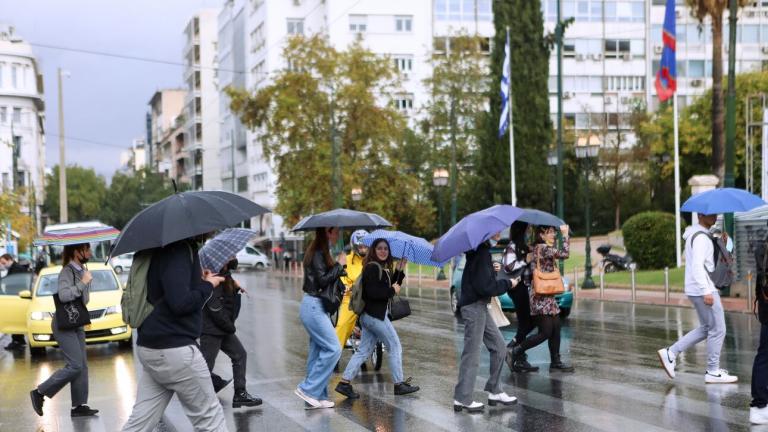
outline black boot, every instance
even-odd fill
[[[575,369],[570,365],[568,365],[562,362],[559,354],[554,356],[551,360],[550,371],[569,372],[574,372]]]
[[[539,367],[531,365],[527,360],[527,354],[523,353],[518,359],[514,361],[513,366],[513,370],[516,372],[537,372],[539,369]]]
[[[418,386],[414,386],[410,384],[412,379],[410,376],[408,379],[402,382],[395,384],[394,389],[394,395],[404,395],[416,392],[421,388]]]
[[[249,394],[248,394],[246,390],[239,390],[235,392],[232,403],[232,408],[239,408],[243,406],[248,407],[258,406],[262,404],[262,400]]]
[[[43,412],[44,396],[37,389],[33,389],[30,393],[31,402],[34,410],[39,416],[43,416]]]
[[[215,393],[219,393],[222,390],[228,385],[232,382],[232,379],[226,380],[223,379],[219,376],[215,374],[211,374],[212,380],[213,385]]]
[[[71,417],[78,417],[93,416],[97,414],[100,410],[93,409],[86,405],[80,405],[71,409]]]
[[[348,382],[340,381],[335,388],[335,391],[345,396],[350,399],[355,399],[359,398],[359,394],[355,392],[352,385]]]

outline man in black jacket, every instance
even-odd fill
[[[488,241],[481,244],[474,250],[466,253],[466,262],[462,277],[462,288],[458,306],[465,324],[464,347],[461,357],[458,380],[454,394],[454,411],[478,412],[484,410],[484,404],[473,401],[473,391],[478,369],[481,340],[490,352],[490,375],[484,390],[488,393],[488,403],[493,406],[497,404],[508,405],[516,403],[517,399],[502,391],[499,382],[506,355],[506,345],[503,337],[488,311],[491,298],[502,294],[512,287],[508,279],[496,279],[496,273],[501,269],[500,264],[492,262],[490,249],[498,240],[501,234],[497,233]]]
[[[122,431],[150,431],[158,424],[173,394],[177,395],[195,430],[227,431],[222,408],[214,391],[208,367],[197,345],[197,339],[201,334],[203,307],[215,287],[224,280],[207,269],[203,271],[200,267],[196,239],[187,239],[156,249],[152,256],[147,278],[148,299],[155,307],[138,329],[137,354],[144,369],[138,385],[137,396],[133,411]]]
[[[755,300],[758,316],[761,326],[759,344],[753,365],[751,386],[750,423],[755,424],[768,424],[768,249],[768,237],[766,240],[756,244],[755,251],[755,257],[757,276],[755,290]]]
[[[7,270],[6,276],[13,275],[11,274],[25,273],[29,271],[29,269],[15,261],[12,255],[7,253],[0,256],[0,267]],[[5,346],[5,350],[23,350],[26,345],[24,335],[20,334],[11,334],[12,340],[9,344]]]

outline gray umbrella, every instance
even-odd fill
[[[346,209],[335,209],[333,210],[316,214],[305,217],[292,228],[292,231],[309,231],[318,228],[328,227],[351,228],[372,229],[388,227],[393,225],[382,217],[374,213],[369,213]]]
[[[546,212],[534,209],[524,208],[521,216],[517,218],[517,221],[525,222],[532,225],[561,227],[559,226],[565,225],[564,221],[556,216]]]
[[[116,256],[129,252],[165,246],[173,242],[233,226],[247,219],[269,212],[269,210],[241,196],[232,193],[220,191],[192,191],[177,193],[157,202],[138,213],[126,224],[110,252],[110,257]]]

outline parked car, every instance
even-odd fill
[[[129,271],[131,267],[134,253],[129,253],[113,257],[110,261],[110,263],[116,274],[120,274],[125,271]]]
[[[51,329],[51,320],[55,312],[55,308],[52,296],[58,284],[58,275],[61,270],[61,265],[42,269],[31,289],[18,290],[21,286],[15,284],[11,287],[4,279],[1,284],[9,291],[17,291],[15,298],[0,298],[0,310],[4,311],[0,318],[0,332],[26,335],[32,355],[43,355],[47,346],[58,346]],[[132,346],[132,332],[130,327],[123,322],[120,302],[122,295],[122,287],[113,269],[108,265],[93,263],[87,265],[93,276],[88,307],[91,323],[85,329],[86,343],[95,343],[118,342],[123,346]]]
[[[25,293],[29,293],[32,289],[35,273],[25,273],[27,272],[8,275],[0,279],[0,316],[0,333],[9,334],[27,334],[26,322],[27,316],[27,310],[30,303],[30,299],[21,297],[20,294]]]
[[[451,309],[455,315],[459,313],[457,306],[461,291],[461,281],[466,260],[465,255],[462,255],[458,260],[451,279],[450,296]],[[563,281],[566,291],[562,294],[555,296],[561,311],[559,315],[563,318],[569,317],[573,301],[573,288],[567,277],[563,277]],[[505,293],[499,296],[503,311],[514,311],[515,307],[514,303],[507,293]],[[492,248],[491,253],[494,261],[501,262],[504,249],[498,248]]]
[[[239,251],[236,256],[238,262],[238,266],[253,268],[260,270],[265,270],[271,266],[269,259],[266,255],[257,249],[251,246],[247,246]]]

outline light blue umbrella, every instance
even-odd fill
[[[681,211],[690,212],[695,212],[700,214],[709,215],[738,212],[744,212],[767,204],[759,197],[744,190],[733,188],[719,188],[693,195],[681,206]]]
[[[202,268],[216,272],[220,271],[228,261],[234,257],[257,233],[251,230],[239,228],[231,228],[225,230],[209,241],[200,249],[199,255]]]
[[[362,241],[365,245],[370,247],[376,239],[382,238],[388,241],[390,248],[390,252],[393,257],[400,259],[405,258],[410,262],[437,267],[442,267],[441,263],[431,260],[430,257],[433,251],[433,245],[424,238],[414,236],[400,231],[380,230],[376,230],[363,237]]]
[[[496,205],[489,208],[467,215],[445,233],[436,243],[431,258],[436,261],[443,262],[464,252],[475,249],[478,245],[487,240],[494,234],[502,231],[509,226],[523,214],[522,209],[509,205]]]

